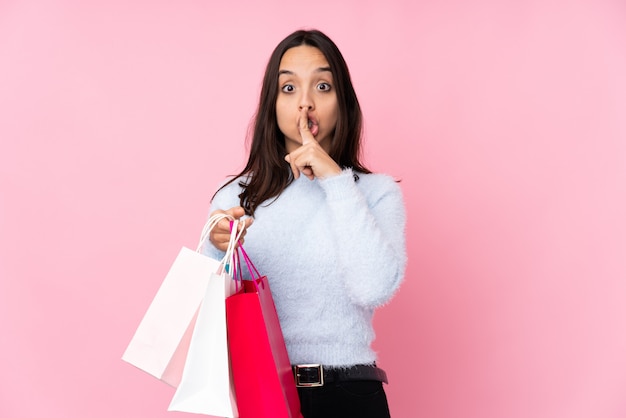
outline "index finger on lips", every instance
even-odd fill
[[[309,121],[308,116],[308,108],[303,108],[300,112],[298,123],[299,130],[302,140],[302,145],[306,145],[313,140],[308,124]]]

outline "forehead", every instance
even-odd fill
[[[279,71],[289,71],[297,74],[301,72],[308,72],[316,70],[323,67],[329,67],[328,61],[322,52],[318,48],[306,45],[303,45],[291,48],[286,51],[281,59],[279,67]]]

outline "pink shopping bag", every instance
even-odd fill
[[[300,403],[291,366],[267,277],[261,277],[251,263],[244,250],[240,247],[243,257],[257,276],[252,280],[242,280],[242,289],[226,299],[226,313],[229,349],[235,390],[240,417],[245,418],[301,418]]]

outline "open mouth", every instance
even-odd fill
[[[316,136],[319,130],[319,126],[315,122],[310,119],[308,119],[308,127],[310,131],[313,136]]]

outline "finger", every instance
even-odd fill
[[[230,233],[221,233],[217,232],[213,234],[212,235],[212,242],[220,244],[223,243],[227,243],[230,239]]]
[[[212,244],[218,249],[225,252],[227,250],[231,235],[231,219],[225,218],[219,221],[210,232],[209,239]],[[239,219],[245,215],[245,211],[240,205],[226,210],[217,210],[211,213],[211,216],[218,214],[225,214],[230,216],[235,219]],[[244,221],[246,227],[252,223],[252,218],[248,218]],[[237,227],[240,229],[244,227],[244,223],[237,222]],[[247,231],[243,230],[241,237],[243,237]]]
[[[238,233],[241,233],[241,236],[245,235],[249,223],[248,222],[249,217],[248,219],[240,219],[236,224],[236,228]]]
[[[285,161],[287,161],[290,165],[290,167],[295,179],[298,179],[300,174],[300,171],[295,163],[295,162],[291,155],[289,154],[285,156]]]
[[[312,167],[310,163],[306,163],[299,162],[297,158],[293,158],[293,154],[297,153],[295,152],[290,154],[285,157],[285,160],[289,162],[293,173],[295,178],[299,178],[300,174],[301,173],[311,180],[315,179],[315,174]],[[299,160],[304,160],[300,156]]]
[[[302,145],[305,145],[314,140],[313,136],[310,131],[308,123],[309,123],[308,114],[308,108],[303,108],[300,112],[298,123],[299,130],[302,140]]]
[[[309,161],[307,155],[310,153],[303,153],[301,147],[285,157],[285,160],[289,162],[291,166],[292,171],[296,179],[298,178],[301,173],[311,180],[315,179],[315,173],[312,166],[312,163],[308,162]]]
[[[211,242],[218,250],[225,251],[227,250],[230,238],[230,234],[224,234],[212,232],[209,238]]]
[[[233,217],[233,218],[238,219],[245,215],[245,211],[242,206],[237,206],[229,209],[225,211],[225,213]]]
[[[231,226],[231,220],[227,218],[224,218],[219,221],[214,230],[216,233],[221,234],[226,234],[230,235]]]
[[[253,220],[252,218],[247,218],[242,222],[238,223],[238,232],[242,232],[241,233],[237,242],[236,245],[243,245],[247,232],[247,228],[252,224]]]
[[[302,170],[302,174],[304,175],[311,180],[313,180],[315,177],[313,170],[310,166],[305,166]]]

